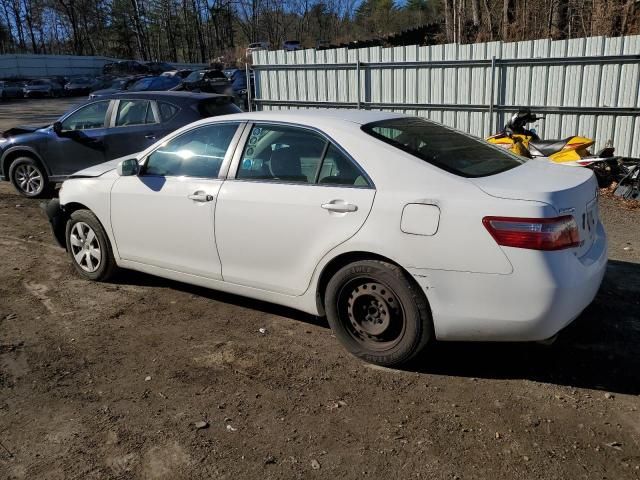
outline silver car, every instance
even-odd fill
[[[55,81],[47,79],[37,79],[29,82],[23,89],[24,97],[58,97],[62,95],[63,91],[63,87]]]

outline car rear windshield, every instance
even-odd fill
[[[527,159],[517,157],[496,147],[491,146],[483,141],[436,123],[419,118],[398,118],[366,124],[361,127],[363,131],[376,138],[402,150],[416,157],[451,173],[465,177],[482,177],[496,174],[516,167],[524,163]]]
[[[207,117],[228,114],[239,113],[243,111],[240,108],[232,102],[231,98],[227,97],[215,97],[213,98],[201,101],[198,106],[200,113],[203,117]]]

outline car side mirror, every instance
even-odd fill
[[[61,135],[62,131],[62,124],[60,121],[56,121],[53,125],[53,130],[57,135]]]
[[[137,159],[126,159],[117,164],[117,171],[118,175],[123,176],[133,176],[138,174],[139,169],[139,165]]]

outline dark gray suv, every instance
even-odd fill
[[[182,92],[126,92],[94,99],[70,110],[52,125],[37,127],[17,127],[4,132],[0,138],[0,180],[10,180],[18,192],[27,197],[44,197],[52,193],[54,183],[62,181],[76,171],[119,157],[142,151],[172,131],[202,118],[240,112],[230,96]]]

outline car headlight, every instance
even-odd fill
[[[0,144],[1,144],[5,143],[9,141],[9,139],[4,137],[0,137]]]

